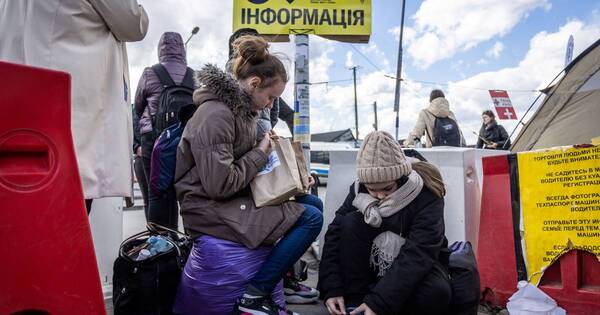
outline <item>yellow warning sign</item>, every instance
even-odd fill
[[[234,31],[244,28],[254,28],[261,34],[270,35],[287,35],[295,32],[319,35],[366,36],[371,35],[371,0],[234,0],[233,27]]]
[[[572,249],[586,250],[600,258],[600,147],[560,149],[539,152],[518,153],[518,166],[524,248],[524,253],[529,281],[537,285],[543,275],[543,271],[563,254]]]

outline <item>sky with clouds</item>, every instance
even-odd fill
[[[535,91],[546,87],[564,66],[566,44],[570,35],[574,37],[574,58],[600,37],[600,0],[513,0],[509,1],[487,0],[407,0],[403,41],[403,81],[401,89],[399,138],[404,138],[414,126],[419,111],[428,105],[429,92],[436,87],[443,90],[469,144],[475,144],[476,136],[470,131],[478,131],[481,124],[480,112],[493,107],[487,89],[507,89],[518,116],[522,116],[538,95]],[[401,4],[400,0],[372,0],[372,34],[368,44],[351,44],[332,41],[315,36],[310,36],[310,82],[331,82],[311,85],[311,132],[323,132],[350,128],[354,130],[354,98],[351,67],[357,65],[357,89],[359,112],[359,131],[361,138],[373,129],[373,101],[378,103],[379,129],[395,133],[395,115],[393,111],[395,80],[386,76],[396,73]],[[149,31],[144,41],[128,44],[131,84],[134,91],[143,68],[157,62],[157,42],[164,31],[177,31],[186,39],[194,26],[200,26],[200,32],[189,41],[187,54],[189,65],[196,70],[206,63],[225,64],[228,51],[227,44],[232,28],[232,1],[200,0],[191,1],[173,0],[137,0],[148,12],[150,23]],[[293,70],[294,48],[292,43],[273,43],[272,50],[288,56],[287,66]],[[291,105],[293,98],[293,72],[289,71],[292,78],[284,93],[284,97]],[[510,133],[516,125],[516,121],[500,121]],[[276,129],[281,134],[290,135],[281,121]]]

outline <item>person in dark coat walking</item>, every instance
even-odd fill
[[[479,132],[478,140],[476,146],[478,148],[492,149],[503,150],[508,150],[510,146],[510,139],[508,134],[505,129],[502,125],[497,124],[493,111],[489,110],[485,110],[482,114],[482,118],[483,122],[482,126]]]
[[[424,162],[409,162],[397,142],[387,132],[375,131],[366,136],[357,157],[358,181],[351,185],[349,193],[327,230],[319,272],[319,289],[330,314],[345,315],[348,310],[355,309],[349,314],[382,315],[404,314],[435,315],[444,314],[450,304],[451,292],[447,268],[449,253],[446,239],[443,213],[445,189],[439,171],[431,164]]]
[[[135,96],[135,111],[139,118],[139,131],[141,143],[141,156],[147,183],[150,183],[151,159],[152,152],[155,141],[159,135],[153,128],[153,118],[158,110],[160,96],[164,89],[163,85],[152,67],[146,67],[143,72],[138,84]],[[181,35],[175,32],[166,32],[161,36],[158,46],[158,55],[159,63],[164,66],[169,75],[176,84],[181,84],[187,71],[186,51]],[[148,199],[147,214],[147,220],[174,229],[178,228],[178,206],[174,189],[170,189],[161,196],[155,194],[147,186],[145,190]]]

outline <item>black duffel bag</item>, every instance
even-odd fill
[[[477,315],[480,297],[480,281],[475,254],[469,241],[464,242],[455,242],[448,248],[452,251],[449,260],[449,272],[451,277],[452,297],[451,307],[453,315]]]
[[[119,255],[114,264],[113,285],[113,303],[115,315],[139,315],[143,314],[158,315],[171,314],[181,274],[192,246],[191,240],[185,235],[154,223],[148,223],[147,230],[132,236],[121,243]],[[135,260],[133,252],[149,238],[153,236],[160,236],[174,246],[167,251],[139,261]]]

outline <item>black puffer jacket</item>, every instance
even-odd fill
[[[493,120],[488,126],[482,125],[482,126],[479,132],[479,136],[490,142],[497,143],[497,149],[501,149],[508,150],[510,146],[510,141],[509,136],[504,127],[498,124]],[[481,138],[478,138],[476,148],[483,148],[485,143]],[[491,147],[487,149],[492,149]]]
[[[377,283],[363,301],[377,314],[399,314],[405,306],[414,289],[430,272],[434,264],[439,261],[443,266],[447,267],[449,254],[446,237],[443,213],[444,205],[444,200],[434,195],[429,189],[424,186],[420,194],[408,205],[404,209],[389,217],[383,219],[381,228],[402,235],[406,240],[392,266],[383,277],[379,279]],[[347,197],[343,204],[336,213],[336,216],[326,232],[322,258],[319,271],[319,286],[321,297],[325,300],[331,297],[344,296],[344,283],[343,276],[340,270],[340,260],[345,259],[354,259],[350,257],[340,257],[339,249],[340,237],[340,224],[342,217],[357,210],[352,204],[355,197],[354,183]],[[365,187],[361,185],[358,191],[368,193]]]

